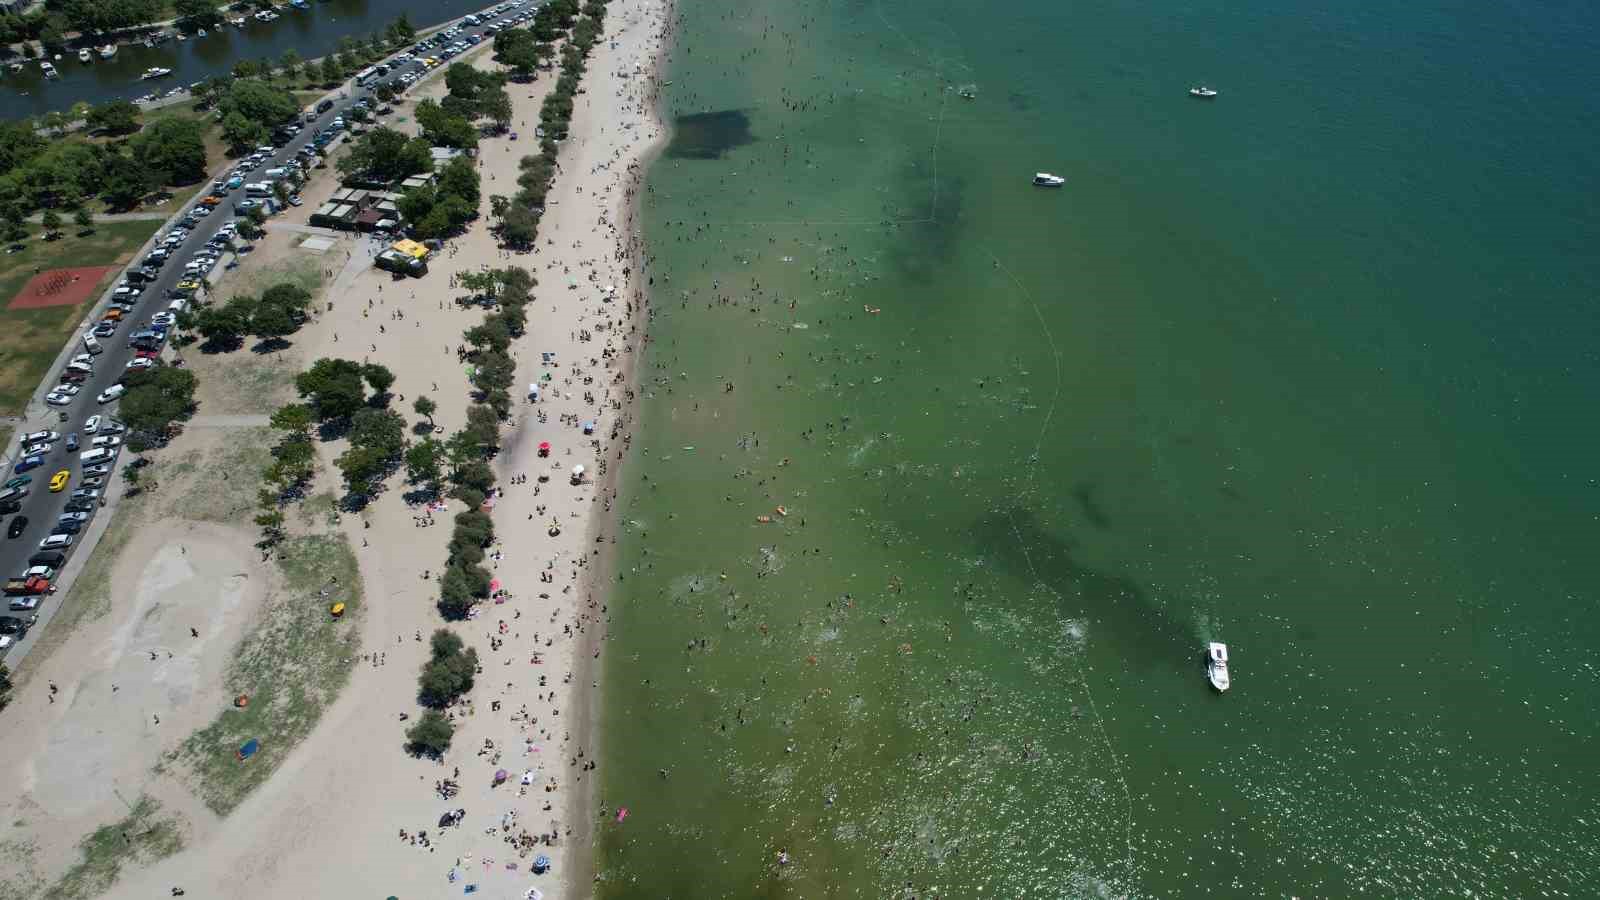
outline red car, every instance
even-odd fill
[[[140,359],[157,359],[160,355],[160,351],[156,350],[151,350],[141,349],[136,351],[135,356]]]

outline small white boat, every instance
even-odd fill
[[[114,44],[108,44],[99,48],[99,54],[102,59],[112,59],[117,53],[118,47]]]
[[[91,63],[93,59],[93,54],[86,48],[79,50],[77,55],[80,62],[85,63]]]
[[[1058,188],[1065,184],[1066,178],[1048,173],[1036,173],[1031,183],[1035,186],[1051,188]]]
[[[1189,90],[1190,96],[1205,99],[1210,99],[1218,96],[1218,92],[1211,88],[1202,85],[1193,87]]]
[[[1206,669],[1208,681],[1217,692],[1226,692],[1230,686],[1229,672],[1227,666],[1228,656],[1226,644],[1211,641],[1208,645]]]
[[[149,80],[164,77],[171,75],[173,70],[169,68],[153,67],[148,69],[140,76],[142,80]]]
[[[48,78],[54,78],[58,76],[58,73],[53,64],[48,61],[41,61],[40,66],[44,74]]]
[[[205,28],[201,28],[197,30],[196,35],[198,37],[203,37],[207,36],[208,32]]]

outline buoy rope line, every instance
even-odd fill
[[[1025,497],[1033,493],[1040,453],[1060,398],[1063,380],[1061,354],[1046,320],[1031,293],[1017,276],[989,249],[985,248],[996,268],[1004,273],[1030,305],[1051,351],[1055,375],[1054,389],[1032,452],[1028,458],[1028,465],[1023,487],[1019,495]],[[1125,771],[1106,730],[1089,682],[1083,655],[1079,653],[1073,656],[1076,674],[1088,704],[1096,730],[1110,759],[1124,798],[1124,862],[1128,886],[1134,884],[1131,793]],[[1064,599],[1060,592],[1039,576],[1027,543],[1023,539],[1016,521],[1016,509],[1007,510],[1007,518],[1035,584],[1060,600]]]

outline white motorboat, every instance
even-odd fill
[[[58,76],[58,73],[53,64],[48,61],[41,61],[40,66],[44,74],[48,78],[54,78]]]
[[[108,44],[99,48],[99,54],[102,59],[112,59],[117,53],[117,46],[114,44]]]
[[[173,70],[169,68],[153,67],[148,69],[140,76],[142,80],[149,80],[164,77],[171,75]]]
[[[1190,88],[1189,92],[1190,96],[1205,99],[1210,99],[1218,96],[1218,91],[1203,85]]]
[[[1066,178],[1048,173],[1036,173],[1031,183],[1035,186],[1051,188],[1059,188],[1065,184]]]
[[[1229,672],[1227,667],[1228,659],[1227,645],[1219,642],[1209,642],[1208,647],[1206,668],[1208,680],[1214,689],[1221,693],[1228,690],[1230,686]]]
[[[208,35],[208,31],[203,28],[197,29],[196,36],[199,37],[204,37]]]
[[[80,62],[88,64],[92,62],[93,57],[90,51],[86,48],[79,50],[77,55]]]

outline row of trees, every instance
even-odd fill
[[[282,345],[283,339],[299,330],[306,318],[312,297],[309,291],[293,283],[282,283],[269,288],[258,297],[237,294],[225,303],[207,305],[191,315],[193,329],[206,339],[200,348],[206,352],[224,352],[238,349],[247,334],[261,339],[266,350]]]
[[[474,604],[489,597],[491,574],[482,564],[494,538],[493,520],[481,507],[496,481],[488,461],[499,449],[499,423],[509,412],[516,364],[510,354],[511,341],[523,333],[535,278],[523,268],[510,267],[462,276],[462,284],[496,309],[463,335],[471,348],[475,393],[464,428],[442,443],[429,436],[413,445],[406,457],[408,479],[435,493],[443,488],[445,463],[449,463],[454,496],[467,507],[456,515],[445,568],[440,580],[439,611],[447,620],[465,619]],[[460,642],[435,635],[434,658],[424,668],[419,684],[424,704],[431,698],[456,697],[471,686],[470,677],[463,682],[449,663],[438,663],[442,653]],[[449,721],[436,709],[428,709],[408,733],[409,749],[438,756],[448,749],[453,732]],[[575,0],[552,0],[535,16],[545,32],[543,42],[554,40],[560,30],[570,26],[577,11]],[[451,85],[453,95],[460,89],[461,103],[477,103],[486,85],[474,76],[457,76],[458,84]],[[502,224],[512,205],[506,198],[495,198]],[[431,416],[433,402],[420,397],[416,409],[420,415]],[[597,25],[604,6],[601,0],[592,0]],[[528,242],[532,242],[537,219],[530,216]],[[578,52],[580,61],[593,42]],[[554,157],[554,144],[546,155]]]
[[[417,722],[407,730],[408,749],[413,753],[440,756],[449,748],[454,732],[453,722],[440,711],[472,688],[479,661],[475,649],[465,648],[461,638],[448,630],[440,629],[434,632],[430,641],[430,659],[425,664],[419,677],[419,701],[427,708]]]
[[[491,198],[491,208],[501,240],[510,246],[527,247],[533,244],[555,170],[555,162],[560,143],[568,133],[576,95],[585,67],[585,59],[602,32],[606,5],[599,0],[591,0],[582,10],[582,16],[573,26],[572,37],[561,50],[561,70],[555,86],[545,100],[540,115],[542,134],[539,153],[521,158],[517,192],[513,197],[496,196]],[[564,0],[563,4],[551,3],[540,9],[527,33],[530,37],[513,39],[517,41],[537,40],[557,23],[573,21],[567,10],[577,10],[574,0]]]

